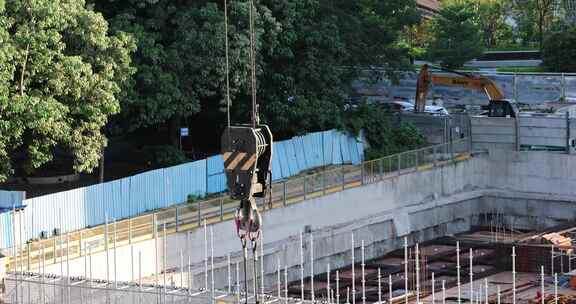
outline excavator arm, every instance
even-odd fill
[[[443,68],[438,68],[443,71],[455,74],[455,76],[443,74],[433,74],[429,69],[428,65],[423,65],[417,80],[417,85],[415,111],[421,113],[425,111],[426,102],[430,84],[448,86],[455,86],[478,91],[484,92],[490,100],[489,110],[489,116],[494,117],[516,117],[517,111],[516,106],[506,99],[502,89],[492,80],[488,78],[471,74],[454,71]]]

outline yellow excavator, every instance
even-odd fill
[[[472,90],[481,91],[485,93],[489,99],[488,112],[488,117],[516,117],[518,114],[518,107],[514,102],[507,100],[501,88],[491,79],[481,76],[452,70],[441,67],[433,67],[441,71],[454,74],[457,76],[442,74],[435,74],[429,69],[429,65],[424,64],[422,67],[417,80],[417,86],[415,108],[415,113],[424,113],[425,109],[428,92],[431,84],[449,86],[456,86]]]

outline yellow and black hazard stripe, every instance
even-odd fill
[[[251,170],[255,163],[256,163],[257,157],[256,153],[248,155],[246,152],[241,152],[235,151],[237,152],[227,152],[223,154],[224,162],[224,166],[227,171],[233,171],[240,167],[240,170],[245,171]]]

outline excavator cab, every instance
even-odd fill
[[[503,99],[505,100],[491,100],[489,105],[488,112],[488,117],[509,117],[513,118],[517,117],[519,111],[516,103]]]

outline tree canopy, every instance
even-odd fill
[[[108,24],[101,14],[87,9],[82,0],[39,0],[34,1],[14,0],[5,2],[0,0],[0,182],[13,172],[14,159],[18,159],[20,166],[27,170],[37,168],[51,161],[57,148],[74,156],[74,170],[87,173],[97,166],[101,151],[106,144],[106,139],[101,130],[107,124],[109,116],[120,111],[121,88],[135,71],[131,66],[131,53],[136,47],[131,35],[121,32],[109,36]]]
[[[287,0],[256,0],[256,24],[258,93],[263,121],[270,123],[274,133],[282,137],[341,125],[343,104],[351,79],[361,71],[378,67],[391,75],[399,69],[409,69],[408,50],[399,44],[402,28],[417,22],[419,17],[414,0],[405,1]],[[139,45],[134,61],[138,71],[123,103],[123,112],[120,126],[123,131],[161,124],[177,125],[187,118],[209,115],[211,123],[218,123],[221,129],[225,122],[222,113],[225,97],[224,22],[223,1],[157,1],[135,0],[123,1],[105,0],[96,2],[96,9],[103,12],[110,20],[113,29],[133,33]],[[246,123],[249,102],[248,9],[248,1],[229,1],[229,25],[231,98],[233,102],[233,121]]]
[[[466,62],[481,55],[483,51],[482,42],[478,20],[477,7],[470,4],[474,3],[466,0],[452,0],[443,2],[438,16],[434,19],[433,26],[433,40],[428,51],[431,59],[439,62],[444,65],[451,67],[460,67]]]

